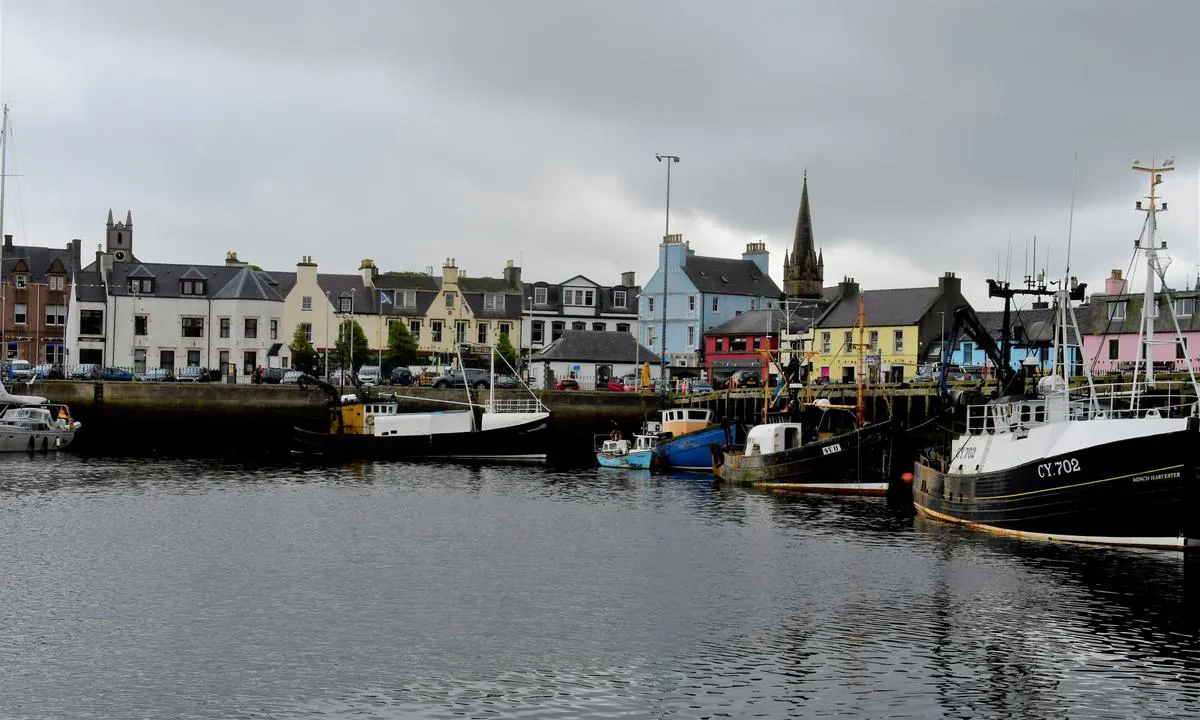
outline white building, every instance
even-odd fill
[[[568,331],[625,332],[637,337],[638,329],[638,299],[641,288],[635,284],[635,273],[623,272],[620,285],[602,286],[582,275],[578,275],[562,283],[554,284],[543,282],[524,283],[524,298],[522,310],[522,358],[537,353],[559,339]]]
[[[652,377],[656,378],[661,362],[659,356],[637,342],[633,334],[622,331],[578,331],[568,330],[558,339],[532,357],[531,382],[536,387],[551,388],[557,380],[570,377],[578,381],[581,390],[605,389],[608,380],[639,372],[644,364],[650,364]]]
[[[71,334],[68,344],[78,362],[94,362],[139,373],[155,368],[203,367],[237,375],[239,382],[247,382],[255,368],[281,365],[280,355],[286,341],[282,331],[284,302],[274,278],[239,261],[235,253],[229,253],[224,266],[114,261],[112,254],[100,254],[94,266],[98,271],[80,273],[80,279],[89,281],[80,286],[77,282],[76,303],[72,303]],[[94,288],[96,278],[102,280],[103,295]]]

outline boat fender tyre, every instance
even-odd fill
[[[32,436],[30,436],[28,446],[28,452],[32,455],[35,451],[35,438]]]
[[[49,438],[44,436],[42,439],[42,452],[46,454],[49,450]]]
[[[712,456],[713,466],[715,468],[720,467],[723,463],[723,447],[718,443],[713,443],[709,445]]]
[[[478,382],[474,385],[475,389],[484,389],[488,388],[486,382],[482,381]]]

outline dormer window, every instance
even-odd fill
[[[548,296],[548,288],[544,287],[534,287],[534,305],[546,305]]]
[[[205,295],[205,280],[180,280],[180,294],[190,296]]]
[[[571,306],[590,306],[594,305],[594,290],[574,289],[569,288],[564,291],[564,304]]]
[[[65,276],[59,275],[48,276],[49,289],[52,291],[63,291],[65,288]]]
[[[14,277],[14,283],[17,289],[23,288],[27,287],[28,279],[27,275],[23,274],[16,274]]]
[[[626,290],[613,290],[613,303],[614,307],[623,309],[626,308]]]
[[[503,310],[505,306],[505,296],[499,293],[484,294],[484,310]]]
[[[129,278],[129,292],[136,294],[147,294],[153,292],[153,278]]]

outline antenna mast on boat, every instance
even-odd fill
[[[1152,160],[1151,166],[1143,166],[1136,159],[1131,169],[1150,174],[1150,193],[1146,198],[1149,202],[1147,207],[1142,201],[1136,201],[1136,209],[1147,213],[1143,234],[1135,243],[1135,249],[1144,249],[1147,265],[1146,279],[1138,346],[1138,356],[1135,360],[1134,383],[1136,387],[1138,375],[1138,367],[1144,359],[1146,365],[1145,376],[1147,386],[1153,387],[1155,383],[1153,362],[1154,324],[1157,313],[1155,298],[1155,278],[1158,273],[1158,249],[1166,250],[1166,242],[1162,241],[1160,246],[1156,248],[1156,214],[1160,209],[1165,212],[1167,208],[1166,201],[1160,202],[1155,188],[1163,182],[1162,173],[1173,171],[1175,162],[1173,155],[1160,166]]]

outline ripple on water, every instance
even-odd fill
[[[162,461],[91,461],[51,456],[0,463],[0,711],[4,717],[414,717],[418,718],[799,717],[1159,717],[1200,706],[1200,639],[1184,597],[1179,559],[1157,554],[1025,543],[889,518],[879,499],[797,497],[714,487],[701,480],[621,473],[448,465],[250,466]]]

